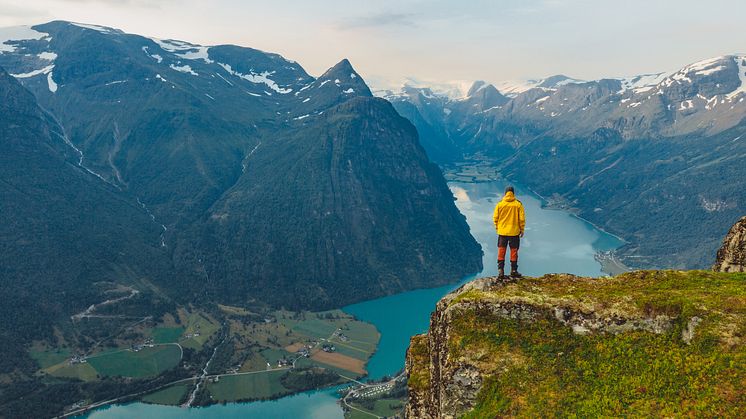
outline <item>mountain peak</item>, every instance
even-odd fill
[[[321,75],[316,81],[320,88],[330,82],[340,88],[346,94],[354,94],[358,96],[372,96],[370,89],[359,74],[355,70],[348,59],[344,58],[339,62]]]
[[[507,97],[500,93],[497,88],[493,85],[483,81],[475,81],[467,94],[466,100],[469,101],[478,100],[480,105],[480,110],[484,110],[502,105],[509,101]]]
[[[483,89],[487,88],[490,86],[495,87],[482,80],[476,80],[478,81],[474,81],[474,82],[470,88],[467,93],[467,97],[473,96],[475,94],[479,91]]]
[[[568,84],[583,83],[583,80],[575,79],[562,74],[551,76],[540,81],[537,85],[537,87],[550,88],[555,88],[564,85]]]
[[[354,78],[359,76],[347,58],[344,58],[336,64],[327,70],[319,79],[328,79],[334,77],[345,76],[348,78]],[[353,73],[356,77],[350,77]]]

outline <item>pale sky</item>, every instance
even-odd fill
[[[392,0],[363,1],[347,0],[292,1],[288,0],[243,1],[235,0],[0,0],[0,26],[41,23],[57,19],[104,25],[147,36],[179,39],[205,45],[230,43],[278,53],[301,64],[311,74],[317,76],[343,58],[349,58],[355,68],[374,85],[398,81],[410,77],[425,81],[482,80],[497,82],[504,80],[539,78],[560,74],[582,79],[596,79],[675,70],[693,61],[725,54],[746,52],[746,0],[462,0],[458,1]]]

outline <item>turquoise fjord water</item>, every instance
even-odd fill
[[[503,181],[481,183],[450,183],[458,208],[465,215],[474,236],[483,247],[484,270],[478,274],[463,279],[460,283],[436,288],[415,290],[348,306],[344,310],[363,320],[374,324],[382,334],[377,351],[368,364],[369,375],[373,378],[394,374],[403,367],[406,348],[412,335],[425,332],[428,326],[430,314],[438,300],[447,293],[473,278],[496,274],[496,238],[492,220],[492,212],[506,185]],[[519,260],[521,273],[536,276],[551,272],[564,272],[590,276],[602,275],[600,264],[594,259],[595,252],[614,249],[623,244],[620,240],[565,212],[542,208],[540,198],[516,184],[516,194],[525,206],[527,217],[527,230],[521,245]],[[302,418],[343,418],[335,388],[303,393],[272,401],[230,404],[188,409],[135,403],[111,406],[94,411],[87,417],[96,419],[131,418]]]

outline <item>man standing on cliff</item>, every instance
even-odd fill
[[[516,278],[523,277],[518,271],[518,252],[520,245],[520,238],[523,237],[525,229],[525,215],[524,208],[521,202],[516,199],[513,186],[508,186],[505,190],[505,194],[501,201],[496,205],[493,215],[493,219],[498,236],[498,278],[505,278],[504,272],[506,252],[508,245],[510,245],[511,277]]]

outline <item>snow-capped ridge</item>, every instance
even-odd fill
[[[529,90],[538,88],[539,89],[551,91],[563,86],[571,84],[579,84],[586,83],[586,80],[577,79],[560,74],[540,79],[518,80],[509,80],[496,83],[495,86],[499,92],[508,97],[512,98]]]

